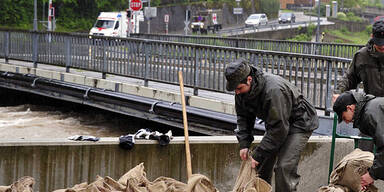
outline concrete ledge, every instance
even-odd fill
[[[31,74],[35,75],[36,73],[36,69],[33,68],[23,67],[20,66],[19,69],[19,73],[24,74]]]
[[[40,69],[36,69],[36,75],[42,77],[52,79],[52,71],[44,70]]]
[[[235,109],[235,105],[231,103],[227,103],[220,101],[213,100],[195,96],[191,96],[189,100],[189,105],[194,107],[206,109],[210,110],[224,113],[231,114],[235,115],[236,113]]]
[[[64,77],[64,81],[68,82],[73,83],[84,85],[85,83],[85,76],[78,75],[67,73],[63,73]]]
[[[39,139],[41,138],[33,139],[0,139],[0,147],[7,146],[63,146],[67,145],[71,146],[74,145],[78,146],[95,145],[117,145],[119,142],[119,138],[115,137],[102,137],[99,141],[95,142],[89,141],[75,141],[69,140],[65,138],[49,138]],[[189,139],[190,144],[237,144],[238,142],[236,136],[190,136]],[[327,136],[311,136],[308,142],[311,143],[327,143],[331,142],[331,137]],[[158,142],[154,140],[137,139],[135,144],[158,144]],[[170,144],[185,144],[185,138],[179,136],[172,139]],[[257,144],[261,141],[263,136],[254,136],[253,144]],[[350,139],[338,139],[337,142],[350,142]]]
[[[94,181],[95,175],[108,176],[117,179],[139,163],[144,162],[148,178],[152,180],[160,176],[171,177],[186,183],[185,154],[184,137],[176,137],[168,146],[160,147],[156,141],[138,140],[132,150],[124,150],[118,147],[118,138],[103,138],[98,142],[84,142],[70,141],[66,139],[28,139],[0,140],[0,154],[6,154],[0,156],[0,185],[9,185],[18,178],[26,175],[34,177],[38,183],[34,186],[35,191],[52,191],[56,189],[70,187],[77,183]],[[238,153],[239,147],[235,136],[217,137],[190,137],[192,164],[193,173],[200,173],[209,177],[220,191],[231,191],[241,163]],[[320,186],[327,184],[328,170],[331,141],[331,137],[311,137],[302,155],[298,173],[302,176],[298,191],[303,192],[317,191]],[[335,151],[335,162],[337,162],[344,156],[353,150],[353,140],[338,139]],[[262,137],[255,137],[254,145],[258,144]]]
[[[16,66],[12,65],[5,64],[1,64],[0,66],[0,70],[3,71],[11,72],[16,73]]]
[[[97,85],[98,79],[97,78],[89,77],[85,77],[85,84],[84,85],[92,87],[96,87]]]
[[[122,87],[122,83],[117,82],[108,80],[100,79],[98,79],[96,83],[96,87],[102,89],[104,89],[114,91],[121,92],[122,88],[120,87]],[[116,89],[117,87],[117,91]]]

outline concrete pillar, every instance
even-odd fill
[[[332,1],[332,17],[336,18],[337,16],[338,9],[338,5],[337,1]]]
[[[331,11],[330,5],[326,5],[326,17],[330,17]]]

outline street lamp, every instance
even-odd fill
[[[318,7],[318,17],[317,22],[316,37],[316,42],[319,42],[320,32],[320,4],[321,4],[320,0],[315,0],[316,3]]]
[[[38,30],[37,21],[37,0],[34,0],[34,13],[33,26],[33,30],[36,31]]]

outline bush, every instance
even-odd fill
[[[367,25],[365,30],[364,31],[366,34],[371,35],[372,33],[372,25]]]
[[[341,20],[345,20],[346,18],[346,14],[342,12],[338,12],[337,14],[337,18]]]

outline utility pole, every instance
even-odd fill
[[[38,30],[37,21],[37,0],[34,0],[34,13],[33,26],[33,30],[36,31]]]
[[[319,42],[320,38],[320,9],[321,1],[319,0],[315,0],[319,3],[317,4],[318,6],[318,17],[317,22],[316,37],[316,42]]]

